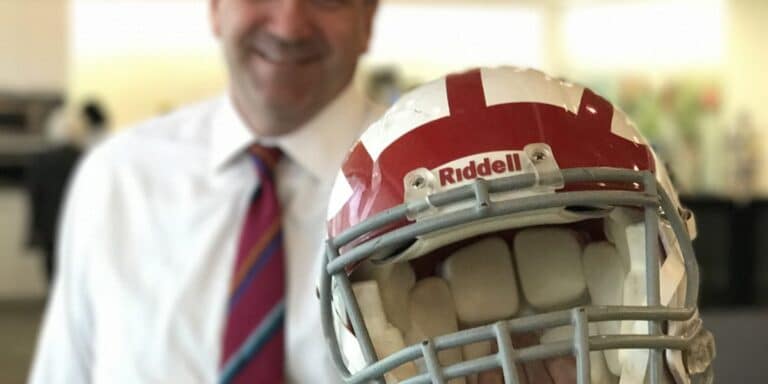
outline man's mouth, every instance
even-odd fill
[[[279,41],[273,39],[262,39],[253,41],[249,46],[249,51],[265,61],[274,65],[293,66],[300,66],[312,64],[321,60],[324,56],[324,50],[319,44],[312,42],[285,42]]]
[[[282,52],[269,52],[257,49],[252,51],[263,60],[272,64],[279,65],[308,65],[320,60],[321,55],[317,54],[286,54]]]

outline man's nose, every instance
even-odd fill
[[[311,4],[306,0],[277,0],[274,5],[268,27],[270,32],[274,35],[287,41],[300,40],[306,38],[312,34],[313,30],[313,24]]]

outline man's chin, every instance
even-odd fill
[[[265,89],[262,94],[265,106],[268,111],[273,111],[273,113],[283,115],[301,115],[312,109],[312,105],[314,100],[312,93],[306,91],[310,88],[282,88],[278,87],[271,89]]]
[[[295,131],[312,119],[321,108],[310,101],[305,93],[302,98],[297,95],[285,96],[276,99],[276,97],[265,99],[265,111],[270,116],[264,116],[270,121],[270,125],[274,127],[272,130],[276,135],[286,134]]]
[[[316,73],[299,70],[281,69],[269,74],[265,71],[260,72],[257,80],[253,82],[253,86],[256,92],[261,94],[263,98],[267,101],[269,105],[299,105],[310,104],[314,94],[320,93],[322,85],[319,82],[320,77]]]

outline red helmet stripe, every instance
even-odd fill
[[[446,88],[449,106],[451,115],[471,114],[473,112],[486,108],[485,92],[483,88],[481,72],[478,68],[464,73],[446,76]]]
[[[366,186],[370,186],[371,176],[373,165],[373,160],[362,142],[358,141],[352,149],[343,164],[342,169],[343,174],[345,175],[353,190],[355,189],[355,183],[361,183]]]

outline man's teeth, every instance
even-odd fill
[[[318,56],[310,53],[301,53],[295,54],[293,53],[255,49],[258,55],[267,60],[274,63],[281,64],[299,64],[306,63],[312,60]]]

